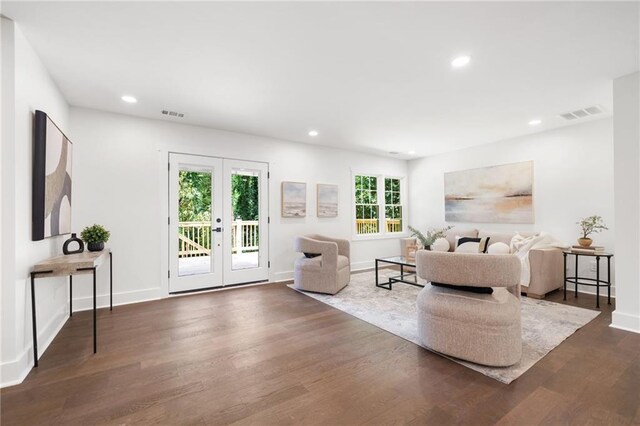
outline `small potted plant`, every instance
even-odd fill
[[[82,240],[86,242],[89,251],[100,251],[104,249],[104,244],[108,241],[111,233],[102,226],[98,224],[94,224],[94,225],[86,227],[82,230],[81,235]]]
[[[601,216],[594,215],[581,219],[577,224],[581,227],[582,233],[582,237],[578,239],[578,244],[584,247],[589,247],[593,243],[592,239],[588,237],[593,233],[598,233],[604,230],[608,230]]]
[[[446,232],[454,227],[453,226],[449,226],[439,229],[431,229],[427,231],[426,235],[425,235],[415,228],[409,225],[408,229],[412,232],[412,236],[416,236],[422,245],[424,249],[429,250],[431,249],[431,245],[438,239],[441,238],[446,237]]]

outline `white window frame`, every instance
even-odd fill
[[[389,175],[364,171],[352,171],[350,181],[352,197],[351,203],[352,217],[352,241],[400,238],[408,236],[407,227],[407,214],[408,210],[407,187],[407,176]],[[355,176],[371,176],[377,178],[377,198],[379,226],[379,232],[374,234],[358,234],[356,223],[356,195]],[[386,232],[386,210],[384,185],[386,178],[396,179],[400,180],[400,191],[402,211],[402,231],[398,232]]]

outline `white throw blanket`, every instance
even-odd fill
[[[521,285],[527,286],[529,285],[531,273],[530,274],[529,251],[533,249],[558,248],[568,249],[570,246],[558,240],[549,234],[541,231],[541,233],[528,237],[517,234],[512,238],[510,245],[511,252],[519,257],[522,266],[521,271]]]

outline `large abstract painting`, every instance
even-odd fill
[[[294,182],[282,182],[282,217],[306,217],[306,183]]]
[[[533,161],[523,162],[445,173],[445,220],[452,222],[507,223],[534,223],[533,196]]]
[[[44,112],[37,110],[35,114],[35,123],[33,169],[32,240],[40,240],[53,236],[71,233],[71,200],[72,174],[71,169],[72,161],[72,143],[65,135]]]

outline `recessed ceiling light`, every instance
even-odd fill
[[[470,60],[469,56],[464,55],[462,56],[456,57],[451,63],[452,67],[457,68],[463,67],[469,64]]]
[[[536,119],[529,121],[528,125],[535,126],[540,124],[543,122],[539,119]]]
[[[308,135],[312,137],[318,136],[319,132],[315,130],[312,130],[308,132]]]
[[[120,98],[125,102],[130,103],[136,103],[137,101],[138,100],[134,97],[129,95],[125,95]]]
[[[412,150],[407,153],[410,155],[414,155],[417,153],[413,150]]]

